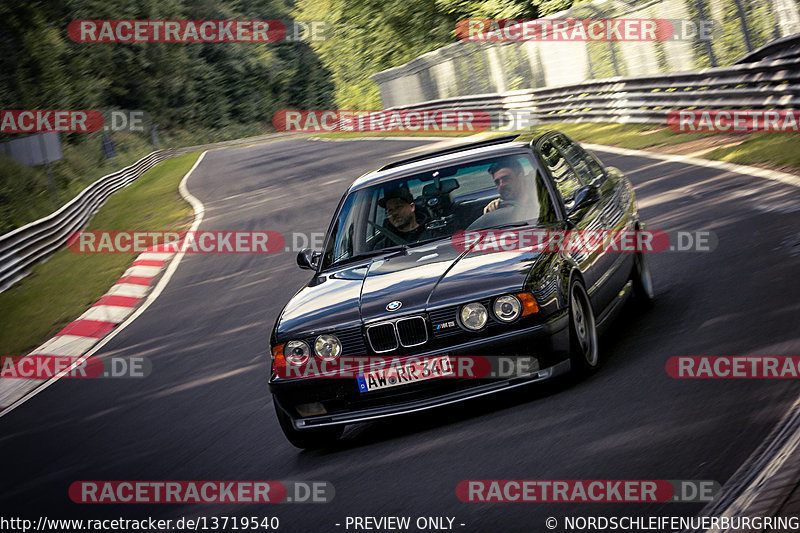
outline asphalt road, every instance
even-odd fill
[[[157,301],[101,350],[100,355],[147,356],[154,366],[150,377],[138,380],[66,380],[55,384],[0,420],[0,516],[68,518],[240,516],[279,516],[282,531],[343,531],[345,516],[453,516],[460,532],[545,531],[545,518],[566,516],[695,515],[700,504],[477,504],[458,501],[455,486],[465,479],[704,479],[725,482],[756,447],[800,392],[794,380],[674,380],[665,373],[665,362],[673,355],[800,355],[800,244],[800,204],[796,190],[787,185],[718,170],[597,152],[604,162],[624,170],[636,186],[642,215],[651,230],[714,230],[720,246],[712,253],[659,253],[650,257],[658,303],[644,315],[629,309],[600,341],[605,363],[600,373],[580,383],[561,382],[408,417],[349,428],[340,448],[304,453],[292,447],[280,432],[267,389],[269,332],[281,307],[309,276],[295,266],[294,253],[187,255]],[[361,141],[326,143],[298,139],[208,153],[187,184],[208,209],[200,230],[272,230],[284,233],[324,231],[346,186],[358,175],[394,158],[400,152],[431,143],[419,141]],[[75,480],[325,480],[335,485],[336,497],[330,504],[230,505],[76,505],[69,500],[67,488]]]

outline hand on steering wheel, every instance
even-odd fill
[[[503,200],[500,198],[491,201],[484,209],[483,214],[486,214],[500,208],[513,207],[517,205],[517,202],[512,200]]]
[[[498,198],[493,200],[488,204],[486,205],[483,211],[483,214],[486,214],[497,209],[498,208],[501,201],[501,200],[502,199]]]
[[[407,242],[399,236],[387,228],[381,225],[368,220],[367,223],[375,228],[384,235],[396,244],[401,245],[407,244]]]

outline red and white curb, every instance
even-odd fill
[[[176,253],[166,252],[154,247],[142,253],[126,271],[117,283],[89,309],[46,342],[29,353],[25,358],[35,358],[39,356],[58,356],[78,359],[87,352],[120,323],[130,316],[147,295],[166,264]],[[42,379],[1,379],[0,384],[0,409],[19,399],[32,389],[44,383]],[[19,366],[22,360],[18,360],[15,366]]]
[[[79,317],[46,342],[35,349],[22,359],[43,356],[58,356],[74,358],[71,369],[86,359],[130,323],[150,305],[161,292],[179,264],[184,252],[167,251],[163,244],[149,248],[138,257],[117,282],[98,301]],[[68,373],[68,369],[48,380],[38,379],[0,379],[0,417]],[[189,177],[205,156],[204,151],[181,181],[179,191],[183,197],[194,209],[195,220],[189,231],[196,231],[203,219],[204,205],[189,193],[186,184]],[[164,274],[155,286],[154,283],[164,270]],[[20,359],[15,366],[21,364]]]

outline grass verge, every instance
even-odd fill
[[[576,140],[593,143],[611,145],[634,149],[640,149],[669,146],[695,141],[706,138],[713,137],[716,133],[677,133],[665,127],[652,124],[585,123],[553,123],[544,126],[560,130]]]
[[[800,172],[800,133],[755,132],[751,133],[729,134],[707,132],[699,133],[677,133],[664,126],[639,124],[593,123],[559,123],[546,126],[562,131],[578,141],[609,145],[632,149],[643,149],[659,152],[696,155],[703,158],[764,167],[792,172]]]
[[[0,356],[24,355],[64,327],[100,298],[119,278],[138,254],[80,254],[62,248],[46,262],[35,266],[28,276],[0,295],[0,322],[2,326],[0,337]],[[194,213],[178,192],[178,184],[199,157],[199,153],[193,153],[161,162],[127,187],[113,194],[93,218],[86,229],[112,231],[161,231],[186,229],[190,226]]]
[[[666,127],[652,124],[583,123],[542,123],[539,128],[560,130],[578,141],[659,152],[698,156],[703,158],[757,166],[791,172],[800,172],[800,133],[789,132],[785,133],[765,132],[730,134],[710,132],[681,133],[675,132]],[[332,132],[313,135],[319,138],[341,139],[367,137],[466,137],[474,134],[465,132]],[[504,135],[513,132],[483,132],[480,136]]]

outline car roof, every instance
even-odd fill
[[[521,134],[507,135],[449,147],[441,150],[432,151],[389,163],[378,169],[363,175],[354,181],[348,192],[350,192],[392,180],[403,176],[418,173],[432,167],[455,164],[459,162],[486,157],[499,156],[530,146],[542,136],[556,130],[535,130]]]

